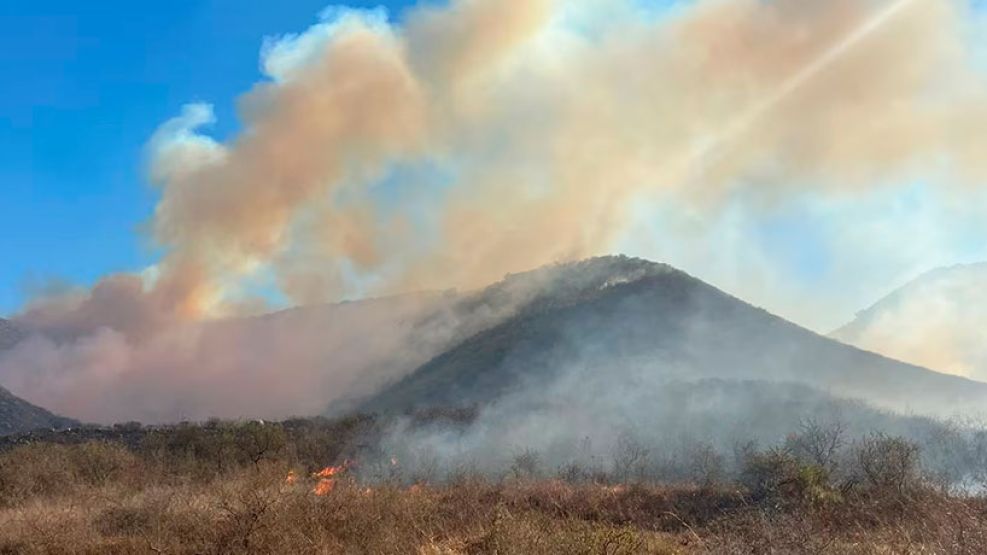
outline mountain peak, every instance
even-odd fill
[[[593,382],[602,371],[609,383],[623,382],[658,388],[670,380],[714,378],[802,383],[851,398],[862,398],[885,407],[938,413],[987,398],[987,386],[898,362],[833,341],[748,304],[671,266],[625,257],[604,257],[546,267],[512,276],[469,297],[453,310],[466,315],[479,312],[474,306],[496,307],[506,302],[517,302],[514,309],[441,353],[371,399],[364,409],[386,411],[490,403],[523,389],[551,391],[561,382]]]
[[[574,303],[612,287],[637,281],[651,277],[674,274],[687,275],[669,265],[621,255],[610,255],[575,261],[554,263],[533,270],[505,275],[504,279],[486,288],[466,296],[463,305],[473,311],[478,304],[499,308],[502,312],[505,307],[520,311],[540,310],[564,304]]]

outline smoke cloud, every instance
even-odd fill
[[[213,416],[280,416],[317,411],[320,404],[354,393],[353,382],[373,367],[378,381],[401,374],[443,341],[411,346],[415,321],[439,309],[435,296],[404,298],[394,313],[334,306],[315,325],[306,318],[236,319],[279,296],[298,306],[349,298],[485,285],[510,272],[600,253],[624,244],[676,263],[677,244],[702,245],[703,233],[682,224],[684,215],[696,214],[704,230],[717,229],[735,210],[756,219],[779,203],[802,198],[810,205],[874,194],[917,181],[959,197],[977,191],[987,179],[987,82],[975,50],[972,8],[961,0],[908,0],[872,30],[867,28],[891,1],[703,0],[658,10],[630,0],[455,0],[445,7],[414,7],[395,24],[383,10],[328,9],[320,22],[301,34],[267,40],[260,61],[267,78],[239,99],[243,131],[228,142],[215,141],[203,131],[215,119],[209,105],[189,105],[150,139],[149,179],[161,192],[150,229],[164,256],[144,274],[109,276],[90,290],[36,301],[15,319],[38,335],[0,358],[0,379],[18,394],[69,415],[98,421]],[[382,351],[397,360],[410,351],[406,364],[380,364]],[[717,252],[708,252],[704,268],[718,269]],[[854,249],[853,242],[833,234],[834,245]]]

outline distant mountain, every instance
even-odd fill
[[[929,367],[939,371],[980,379],[987,379],[987,263],[941,268],[925,274],[898,289],[869,308],[859,313],[855,319],[831,335],[836,339],[898,359]]]
[[[31,404],[15,396],[0,386],[0,436],[5,435],[26,432],[39,429],[58,429],[70,427],[79,424],[74,420],[58,416],[46,410]]]
[[[562,399],[579,397],[570,393],[588,384],[604,397],[610,384],[637,384],[644,396],[673,381],[709,379],[772,381],[807,385],[839,397],[860,399],[886,408],[929,414],[942,414],[987,406],[987,384],[942,374],[867,352],[819,335],[752,306],[670,266],[624,257],[606,257],[509,276],[505,281],[457,301],[462,304],[483,304],[510,297],[517,304],[510,315],[471,335],[365,401],[362,409],[392,413],[421,408],[493,403],[518,396],[538,402],[554,402],[527,392],[555,393]]]
[[[8,349],[12,347],[24,338],[25,334],[10,321],[0,318],[0,351]]]
[[[37,429],[64,428],[78,424],[73,420],[61,417],[17,397],[4,388],[0,386],[0,436],[11,434],[31,431]],[[25,337],[24,333],[12,323],[0,318],[0,351],[9,349]]]

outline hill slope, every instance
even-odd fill
[[[905,285],[858,314],[854,320],[831,335],[836,339],[899,359],[926,366],[941,371],[978,379],[987,379],[987,272],[987,263],[941,268],[928,273]]]
[[[0,351],[3,351],[12,347],[22,339],[24,338],[24,333],[10,322],[10,321],[0,318]]]
[[[78,424],[73,420],[58,416],[46,410],[31,404],[15,396],[0,386],[0,436],[31,431],[33,430],[54,428],[58,429],[70,427]]]
[[[62,428],[74,425],[75,421],[55,415],[46,410],[31,404],[15,396],[4,388],[0,386],[0,436],[46,428]],[[0,319],[0,351],[11,348],[24,337],[23,333],[15,326],[7,320]]]
[[[606,389],[608,384],[639,382],[644,389],[659,387],[666,381],[711,378],[789,382],[812,386],[838,396],[857,398],[888,408],[936,415],[981,407],[987,400],[987,384],[944,375],[854,348],[816,334],[752,306],[669,266],[620,257],[607,257],[515,275],[473,297],[483,299],[505,288],[536,291],[507,319],[468,338],[366,401],[364,409],[387,412],[426,407],[489,403],[525,391],[550,391],[563,382],[590,383]]]

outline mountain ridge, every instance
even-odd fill
[[[532,381],[530,374],[551,380],[568,367],[581,364],[646,366],[675,378],[691,374],[695,377],[759,379],[794,381],[851,397],[862,395],[869,401],[888,408],[937,412],[987,401],[987,384],[943,374],[844,345],[753,306],[671,266],[623,257],[606,257],[554,267],[555,281],[565,282],[565,276],[589,269],[596,278],[577,278],[568,296],[553,292],[520,308],[515,316],[464,340],[364,402],[364,410],[397,411],[444,404],[485,403]],[[537,270],[507,278],[518,280],[540,275]],[[756,326],[756,333],[737,331],[746,326]],[[658,312],[649,314],[640,307],[651,307]]]
[[[987,281],[987,263],[961,264],[939,268],[925,273],[893,291],[856,315],[854,319],[832,332],[830,337],[895,358],[948,373],[979,379],[987,378],[987,289],[983,286]]]
[[[0,436],[22,433],[45,429],[61,429],[68,428],[78,425],[78,422],[70,418],[59,416],[47,410],[32,404],[14,395],[8,390],[0,385]]]
[[[967,264],[957,264],[935,268],[925,272],[901,285],[882,297],[872,304],[856,312],[853,319],[826,335],[836,337],[852,332],[853,328],[873,319],[881,311],[901,302],[906,297],[916,292],[916,290],[935,282],[950,278],[958,273],[975,272],[983,273],[987,278],[987,262]]]
[[[57,415],[45,409],[30,403],[16,396],[0,384],[0,436],[28,432],[38,429],[57,429],[69,427],[79,424],[75,420]],[[26,337],[25,333],[13,323],[0,317],[0,352],[12,348]]]

